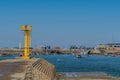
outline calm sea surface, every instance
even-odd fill
[[[55,65],[57,72],[103,72],[109,75],[114,76],[120,77],[120,56],[113,57],[111,56],[95,55],[90,56],[84,55],[82,55],[82,58],[76,58],[76,56],[74,55],[60,55],[54,54],[56,55],[38,55],[34,57],[39,58],[43,58],[45,59],[51,63]],[[12,59],[16,57],[15,55],[11,56],[7,56],[1,57],[0,55],[0,59]]]

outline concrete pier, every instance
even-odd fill
[[[10,60],[1,60],[0,63],[0,74],[1,72],[0,80],[24,80],[24,79],[26,72],[27,67],[31,64],[37,60],[37,59],[24,60],[22,59],[12,59]]]
[[[54,65],[50,64],[50,63],[43,59],[39,59],[31,65],[30,64],[26,72],[25,79],[23,80],[57,80],[56,70],[55,69]]]

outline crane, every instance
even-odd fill
[[[24,31],[24,50],[23,59],[29,59],[30,58],[29,53],[29,47],[31,43],[31,36],[32,26],[26,25],[24,25],[20,27],[20,30]]]

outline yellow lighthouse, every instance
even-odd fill
[[[21,26],[20,29],[20,30],[24,31],[24,51],[23,58],[25,59],[29,59],[30,58],[29,53],[29,46],[31,43],[31,36],[32,26],[24,25],[25,26]]]

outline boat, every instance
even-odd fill
[[[77,54],[76,56],[77,58],[81,58],[83,57],[79,54]]]

